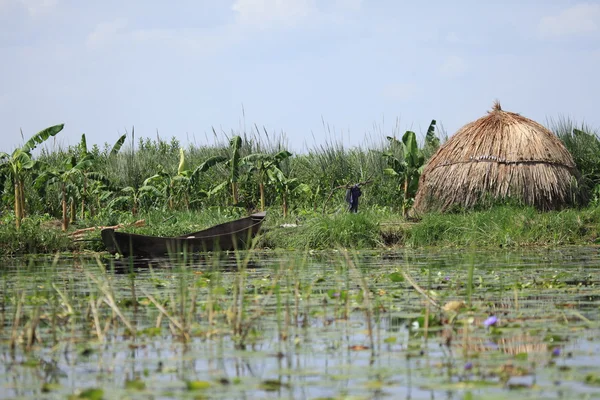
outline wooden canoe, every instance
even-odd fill
[[[239,219],[214,226],[204,230],[175,237],[160,237],[120,232],[110,229],[102,229],[101,236],[104,244],[108,252],[112,254],[118,253],[124,256],[149,257],[162,257],[166,255],[185,252],[192,253],[235,250],[248,248],[252,241],[259,231],[266,214],[264,211]]]

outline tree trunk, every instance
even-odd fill
[[[24,184],[22,180],[19,181],[20,191],[20,196],[21,208],[20,213],[21,219],[25,217],[25,199],[24,188]]]
[[[408,173],[405,177],[404,186],[403,200],[402,207],[402,213],[404,218],[406,217],[407,213],[407,206],[406,206],[408,199],[409,194],[407,193],[408,189],[409,177]]]
[[[264,183],[262,182],[261,181],[259,185],[260,191],[261,210],[262,211],[266,210],[265,209],[265,198],[264,187]]]
[[[62,230],[63,232],[67,230],[68,228],[69,222],[67,214],[67,207],[66,188],[64,182],[62,185]]]
[[[70,208],[70,222],[71,224],[75,222],[76,220],[76,212],[75,201],[74,196],[72,199],[71,197]]]
[[[15,196],[15,201],[14,205],[15,211],[15,224],[17,229],[20,229],[21,223],[21,202],[20,198],[21,192],[19,186],[18,180],[15,180],[14,186]]]
[[[231,183],[232,187],[232,192],[233,200],[233,204],[236,205],[238,204],[238,193],[237,182],[233,182]]]
[[[82,189],[81,198],[81,219],[83,220],[85,217],[85,198],[87,187],[87,176],[84,176],[83,191]]]
[[[288,208],[287,197],[286,192],[283,192],[282,196],[283,210],[283,214],[284,218],[286,218],[288,214]]]

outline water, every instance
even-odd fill
[[[86,389],[95,389],[105,398],[221,398],[225,399],[286,398],[292,399],[349,398],[461,399],[466,398],[600,398],[600,307],[600,257],[597,248],[572,248],[470,252],[460,250],[324,253],[268,252],[248,254],[248,261],[224,257],[177,262],[165,260],[137,267],[135,275],[112,270],[113,266],[129,269],[127,263],[116,264],[107,258],[86,257],[19,259],[5,260],[1,271],[0,398],[62,398],[84,394]],[[454,301],[466,303],[462,312],[442,311]],[[486,328],[485,320],[494,315],[498,322]]]

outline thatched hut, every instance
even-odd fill
[[[571,155],[559,139],[550,131],[538,123],[515,113],[503,111],[497,101],[492,110],[485,116],[464,126],[443,145],[438,150],[427,163],[421,176],[413,210],[417,213],[436,210],[445,211],[456,207],[466,209],[489,202],[511,199],[545,210],[558,209],[581,201],[577,183],[580,176]]]

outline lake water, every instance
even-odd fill
[[[96,256],[42,257],[3,260],[0,275],[0,398],[140,398],[305,399],[328,398],[376,399],[561,398],[600,398],[600,255],[596,247],[572,247],[568,248],[503,251],[448,250],[364,252],[260,252],[191,260],[163,260],[136,266],[131,274],[129,263]]]

